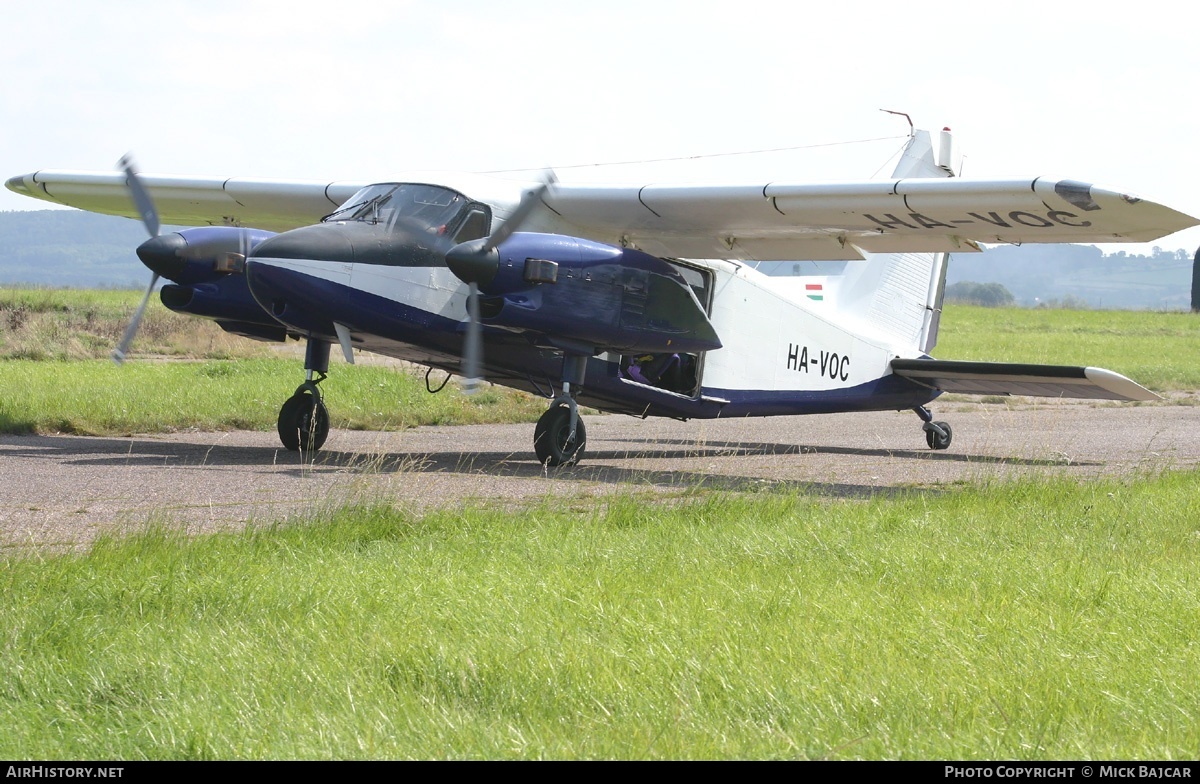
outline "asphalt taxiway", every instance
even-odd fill
[[[937,418],[951,422],[955,440],[948,451],[928,450],[918,419],[911,411],[683,422],[614,416],[587,416],[587,453],[579,466],[546,470],[531,453],[532,425],[426,427],[394,432],[332,431],[324,449],[309,461],[281,448],[273,432],[190,432],[122,438],[61,435],[0,436],[0,547],[7,549],[84,546],[101,530],[138,528],[153,518],[202,532],[308,514],[358,497],[421,508],[472,503],[514,503],[555,495],[583,503],[612,493],[677,492],[702,487],[737,491],[772,486],[790,491],[849,498],[900,492],[935,492],[951,483],[1050,475],[1077,477],[1129,477],[1164,470],[1188,469],[1200,462],[1200,405],[1014,404],[955,402],[937,406]]]

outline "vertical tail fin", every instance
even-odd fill
[[[926,353],[930,352],[936,343],[945,284],[948,254],[944,253],[869,254],[866,262],[849,264],[839,292],[840,305],[853,317],[864,321],[877,332]],[[945,129],[939,134],[936,145],[929,131],[914,130],[893,172],[893,179],[923,177],[952,177],[957,167],[956,151],[949,130]]]

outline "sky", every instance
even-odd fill
[[[399,172],[430,169],[480,171],[554,168],[561,179],[599,181],[853,181],[889,173],[909,127],[906,119],[879,110],[903,111],[922,129],[952,128],[963,156],[964,177],[1066,177],[1149,198],[1200,218],[1200,197],[1188,178],[1200,172],[1197,23],[1200,13],[1178,2],[1059,4],[1043,2],[738,2],[387,0],[359,4],[262,0],[44,1],[0,6],[5,34],[0,56],[0,179],[45,168],[109,170],[129,150],[145,173],[359,181],[389,180]],[[1200,227],[1146,245],[1121,247],[1132,253],[1200,246]],[[48,205],[0,189],[0,210],[44,209]]]

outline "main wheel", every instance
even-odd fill
[[[539,420],[535,428],[534,447],[539,462],[552,467],[575,464],[583,455],[586,443],[586,430],[581,416],[576,418],[574,438],[570,439],[570,409],[565,405],[555,405],[546,411]]]
[[[288,399],[281,408],[277,425],[278,434],[284,447],[290,451],[301,450],[307,452],[318,451],[323,445],[329,433],[329,419],[327,410],[323,403],[309,392],[298,392]]]
[[[950,425],[945,422],[935,422],[931,423],[944,431],[944,436],[938,433],[936,429],[930,428],[926,429],[927,445],[934,450],[945,450],[950,446],[952,439],[952,430]]]

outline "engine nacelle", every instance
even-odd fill
[[[287,331],[257,303],[251,294],[244,275],[230,274],[218,276],[209,281],[192,285],[171,284],[163,286],[160,292],[160,298],[165,307],[173,311],[215,320],[228,331],[268,340],[284,340]],[[230,328],[226,324],[242,325],[237,328]]]
[[[507,239],[491,254],[472,259],[465,253],[468,281],[474,280],[482,293],[480,310],[482,323],[618,352],[702,352],[722,346],[700,302],[680,273],[669,262],[642,252],[568,236],[517,232]],[[455,273],[461,265],[452,250],[447,259]]]
[[[225,331],[261,340],[280,341],[286,340],[286,329],[260,307],[251,294],[244,273],[245,258],[254,247],[275,234],[271,232],[233,227],[198,227],[160,235],[142,244],[137,252],[144,264],[173,283],[161,287],[160,298],[165,307],[173,311],[215,320]]]
[[[213,281],[231,274],[240,274],[246,257],[259,243],[275,234],[266,231],[226,226],[211,226],[184,229],[178,232],[163,234],[146,241],[137,250],[138,256],[147,267],[173,282],[184,286]]]

